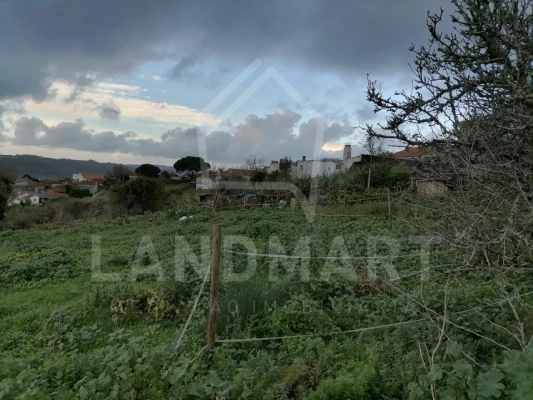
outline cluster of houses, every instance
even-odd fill
[[[309,160],[304,156],[292,164],[289,173],[292,178],[296,178],[315,177],[324,175],[329,176],[340,172],[344,172],[356,168],[361,165],[371,162],[372,156],[367,154],[363,154],[352,157],[352,146],[348,144],[344,146],[343,159],[333,159],[329,158]],[[249,180],[254,172],[251,170],[235,168],[231,168],[225,171],[217,171],[216,173],[206,174],[196,178],[196,189],[209,189],[214,187],[217,180],[231,180],[237,177],[241,180]],[[400,163],[407,164],[413,164],[427,156],[429,150],[417,147],[413,147],[391,154],[390,158]],[[273,160],[265,170],[270,173],[280,170],[281,161]]]
[[[26,176],[15,181],[13,190],[8,200],[8,205],[37,205],[69,197],[68,191],[75,189],[86,189],[93,195],[103,190],[104,177],[100,174],[96,173],[80,173],[73,174],[72,178],[68,178],[60,180],[39,180]]]
[[[343,159],[329,159],[307,160],[305,156],[298,160],[291,166],[290,175],[294,178],[315,177],[324,175],[328,176],[336,173],[348,171],[361,165],[371,162],[372,155],[364,154],[352,157],[352,146],[348,144],[344,146],[343,155]],[[400,163],[405,162],[414,162],[420,160],[428,155],[428,150],[420,147],[408,148],[401,151],[391,154],[389,158]],[[280,165],[280,161],[271,161],[268,171],[273,172],[279,170]]]

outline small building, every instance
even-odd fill
[[[103,182],[104,176],[103,178],[102,174],[96,173],[79,173],[77,174],[73,174],[72,181],[75,182],[80,182],[88,180],[102,180]]]
[[[20,191],[13,190],[8,197],[7,201],[7,205],[10,206],[14,204],[18,204],[19,203],[15,203],[16,199],[23,193]]]
[[[72,188],[81,189],[85,189],[90,191],[91,195],[93,195],[99,192],[100,187],[100,183],[96,181],[92,180],[87,180],[79,182],[76,186],[75,184]]]
[[[69,198],[69,195],[67,194],[61,193],[57,193],[51,192],[53,193],[46,193],[42,194],[41,198],[41,202],[43,203],[47,203],[48,202],[62,199]]]
[[[12,193],[12,195],[17,195],[13,197],[12,197],[10,202],[8,199],[8,204],[12,205],[16,205],[25,204],[29,201],[32,205],[39,204],[39,196],[36,194],[34,194],[26,192],[19,192],[18,194],[16,193]]]
[[[303,155],[302,160],[297,160],[296,165],[291,166],[291,173],[292,177],[296,178],[313,177],[324,175],[328,176],[342,171],[343,167],[343,163],[341,160],[333,159],[307,160]]]
[[[66,186],[65,184],[52,184],[51,187],[52,192],[57,193],[67,193]]]
[[[36,194],[34,194],[29,197],[30,201],[31,201],[31,205],[39,205],[41,200],[42,194],[38,193]]]
[[[444,195],[449,190],[444,181],[443,180],[429,179],[422,179],[412,178],[412,184],[413,184],[417,194],[427,197],[440,196]]]
[[[34,182],[34,181],[28,178],[21,178],[15,180],[14,185],[15,187],[28,186],[29,184]]]
[[[216,189],[218,181],[216,179],[209,177],[200,177],[196,178],[196,183],[195,188],[198,190],[209,190]]]
[[[271,173],[275,172],[280,170],[280,161],[272,160],[269,167],[268,168],[268,172]]]
[[[403,150],[392,154],[392,158],[397,160],[416,161],[420,160],[429,156],[431,152],[431,148],[427,147],[422,147],[407,147]]]

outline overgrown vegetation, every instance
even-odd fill
[[[7,230],[0,232],[0,398],[295,399],[303,400],[350,399],[531,399],[533,391],[533,286],[531,244],[531,118],[530,80],[532,59],[529,3],[485,0],[456,0],[455,21],[462,30],[460,35],[440,35],[435,28],[441,16],[430,16],[431,49],[422,48],[416,54],[417,91],[400,102],[382,97],[371,82],[368,96],[378,109],[392,113],[381,131],[366,127],[370,137],[388,136],[413,144],[428,144],[421,135],[402,128],[405,123],[427,124],[444,134],[428,143],[442,152],[426,160],[420,172],[449,183],[454,190],[430,200],[417,198],[405,191],[383,200],[394,189],[404,189],[409,172],[379,163],[344,174],[294,181],[306,195],[316,186],[327,199],[306,215],[299,210],[272,208],[220,211],[194,203],[179,202],[177,206],[162,211],[165,195],[163,179],[141,178],[114,186],[113,203],[125,213],[104,215],[75,223],[58,223],[31,230]],[[212,224],[222,224],[224,241],[216,345],[212,352],[204,352],[209,288],[203,285],[209,263]],[[197,175],[203,160],[198,159],[181,169]],[[231,237],[238,243],[231,247],[227,243]],[[92,242],[100,250],[91,253]]]
[[[92,195],[90,190],[88,189],[75,188],[68,191],[69,196],[75,198],[80,198],[91,197]]]
[[[15,206],[9,207],[4,223],[5,227],[13,229],[25,229],[32,228],[40,224],[55,223],[68,223],[74,220],[92,218],[109,213],[110,209],[107,198],[85,199],[69,198],[56,200],[41,206],[29,206],[25,207]]]
[[[118,209],[130,214],[136,214],[143,213],[147,211],[156,211],[161,209],[165,203],[167,194],[165,190],[165,184],[162,179],[158,179],[146,177],[140,177],[134,180],[131,180],[121,184],[115,185],[112,189],[111,197],[113,206]]]
[[[413,219],[424,223],[425,233],[440,231],[439,213],[406,204],[423,205],[405,194],[393,202],[394,222],[390,226],[386,201],[352,205],[329,205],[318,208],[320,218],[310,225],[301,212],[273,209],[213,212],[210,208],[192,204],[143,215],[107,215],[76,223],[51,225],[39,230],[4,231],[0,237],[0,283],[3,287],[0,302],[0,346],[3,356],[0,362],[0,393],[4,399],[53,394],[60,397],[173,398],[205,399],[220,398],[307,399],[400,398],[427,399],[435,389],[439,398],[518,398],[529,391],[533,366],[531,350],[524,350],[514,336],[499,327],[511,327],[517,311],[526,339],[533,333],[532,300],[527,295],[502,303],[497,282],[483,272],[432,267],[429,279],[420,284],[420,245],[408,242],[409,235],[421,235],[420,227],[402,222]],[[184,280],[176,281],[176,267],[176,236],[184,237],[204,268],[209,264],[209,253],[202,253],[202,235],[209,235],[214,223],[222,224],[224,237],[238,235],[252,238],[258,253],[279,252],[268,244],[273,234],[287,251],[293,252],[301,235],[311,238],[310,257],[330,256],[335,238],[341,235],[353,260],[347,262],[310,259],[310,281],[302,280],[297,266],[281,261],[277,280],[270,279],[271,258],[257,258],[255,272],[249,280],[233,281],[228,277],[248,270],[249,258],[239,255],[223,254],[217,338],[232,339],[289,336],[286,340],[218,344],[210,359],[198,352],[204,347],[209,287],[205,289],[182,344],[175,350],[177,340],[191,309],[204,275],[186,264]],[[377,280],[368,280],[369,260],[356,258],[369,256],[368,238],[376,235],[399,240],[399,257],[393,261],[401,280],[390,281],[386,270],[377,265]],[[155,275],[139,275],[136,283],[128,280],[134,265],[149,268],[154,260],[137,252],[143,235],[150,235],[165,281],[157,281]],[[91,279],[91,236],[98,233],[102,247],[101,272],[122,274],[121,282],[101,282]],[[429,265],[437,267],[453,263],[455,255],[444,246],[433,245]],[[525,295],[532,284],[529,274],[514,272],[516,295]],[[332,333],[376,327],[368,332]],[[387,246],[377,249],[378,254],[390,254]],[[446,316],[446,332],[442,336],[442,316]],[[192,220],[178,221],[183,215],[193,215]]]

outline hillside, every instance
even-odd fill
[[[0,165],[7,165],[15,169],[18,176],[26,174],[42,179],[49,178],[53,178],[68,177],[75,173],[86,172],[99,173],[103,174],[114,167],[117,163],[103,163],[92,160],[57,159],[37,156],[33,155],[0,155]],[[157,165],[162,169],[171,169],[171,167],[167,166]],[[133,169],[139,165],[127,165]]]

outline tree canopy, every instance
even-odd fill
[[[114,166],[111,170],[106,172],[105,174],[105,178],[108,179],[129,180],[129,176],[131,172],[127,166],[120,164]]]
[[[458,249],[468,249],[464,264],[488,267],[495,277],[504,266],[529,266],[531,262],[531,238],[533,234],[533,83],[533,0],[451,0],[456,9],[450,18],[455,27],[453,33],[444,33],[441,27],[443,12],[428,15],[429,45],[409,49],[415,56],[412,69],[414,75],[412,88],[407,91],[397,91],[394,96],[384,95],[376,81],[368,81],[367,98],[373,105],[378,118],[385,113],[384,122],[376,126],[366,125],[365,132],[370,137],[398,140],[410,146],[425,146],[429,152],[417,170],[417,176],[445,183],[451,189],[444,200],[437,203],[433,208],[442,214],[442,226],[447,229],[447,241]]]
[[[161,170],[160,168],[154,165],[150,164],[143,164],[136,168],[135,171],[139,176],[150,177],[156,177],[160,174]]]
[[[190,179],[194,179],[199,172],[203,170],[208,169],[211,167],[209,163],[205,162],[202,157],[188,156],[176,161],[173,166],[177,172],[183,172],[187,173]]]

